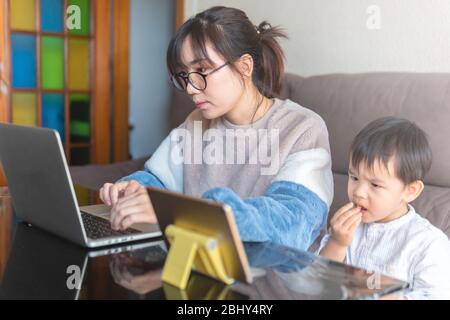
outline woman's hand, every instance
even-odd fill
[[[120,254],[111,257],[110,264],[110,270],[115,282],[123,287],[142,295],[159,288],[162,286],[162,282],[161,278],[162,272],[161,268],[145,271],[145,266],[136,261],[124,254]],[[142,273],[138,275],[133,275],[129,269],[134,267],[137,267]]]
[[[114,184],[105,184],[100,191],[100,198],[107,204],[112,205],[110,220],[111,222],[111,227],[115,230],[124,230],[136,223],[148,223],[152,224],[157,223],[156,216],[148,194],[146,188],[133,179],[132,181],[125,181]]]
[[[111,183],[105,183],[99,192],[99,197],[106,205],[113,206],[116,204],[119,198],[125,195],[125,191],[128,194],[135,192],[139,188],[140,184],[134,180],[129,181],[124,181],[113,184]]]

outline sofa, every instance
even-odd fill
[[[330,216],[347,201],[347,178],[348,152],[350,144],[355,135],[369,122],[382,116],[394,116],[406,118],[415,122],[427,133],[433,152],[433,163],[430,171],[425,180],[425,191],[413,204],[418,212],[443,231],[450,237],[450,74],[430,73],[387,73],[335,74],[306,77],[287,73],[284,78],[284,86],[280,97],[290,99],[318,113],[324,120],[328,127],[332,157],[334,180],[334,199],[330,211]],[[145,158],[122,163],[103,166],[71,167],[74,182],[93,187],[100,187],[104,181],[112,181],[135,170],[142,168]],[[192,101],[182,93],[174,92],[169,121],[172,128],[180,124],[194,107]]]

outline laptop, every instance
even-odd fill
[[[85,247],[98,247],[162,236],[158,225],[133,226],[127,230],[121,231],[111,230],[109,219],[109,207],[102,205],[83,207],[78,206],[77,200],[58,131],[50,129],[29,127],[0,123],[0,162],[3,167],[7,180],[15,212],[19,218],[31,224]]]
[[[140,242],[121,244],[117,246],[87,250],[79,246],[63,240],[38,228],[28,226],[23,223],[17,224],[3,277],[0,281],[0,300],[7,299],[40,299],[76,300],[81,297],[86,298],[99,298],[88,288],[96,282],[95,275],[91,275],[94,262],[93,258],[111,256],[121,253],[126,253],[130,255],[139,253],[148,256],[153,253],[159,257],[167,251],[163,240],[148,242]],[[112,291],[112,286],[108,283],[108,288]],[[109,294],[114,298],[114,293]]]

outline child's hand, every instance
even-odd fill
[[[348,247],[351,243],[355,232],[362,219],[361,208],[356,206],[351,202],[350,202],[338,210],[330,221],[331,227],[330,242],[334,242],[334,244],[344,248]]]

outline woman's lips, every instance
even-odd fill
[[[207,105],[207,101],[203,101],[201,102],[196,102],[196,107],[200,109],[206,109]]]

